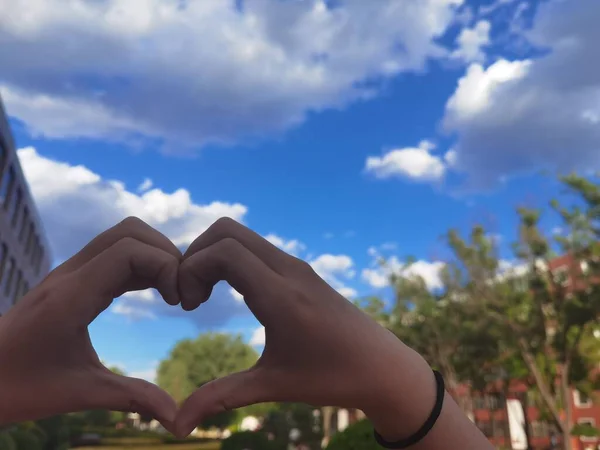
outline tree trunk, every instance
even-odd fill
[[[331,433],[331,426],[333,411],[333,407],[322,407],[323,425],[323,436],[322,447],[325,448],[328,444],[330,439]]]
[[[534,357],[527,349],[527,345],[524,339],[519,339],[519,345],[523,359],[527,367],[530,371],[536,386],[540,393],[543,402],[552,415],[554,420],[560,427],[563,434],[565,429],[569,428],[568,424],[571,422],[565,423],[561,416],[561,412],[558,405],[549,388],[548,384],[541,374]],[[568,388],[568,378],[561,378],[561,384],[566,383]],[[567,404],[569,413],[570,415],[570,404]],[[567,437],[568,445],[570,445],[567,432]],[[565,450],[571,450],[571,448],[565,448]],[[560,376],[562,377],[562,371]],[[568,396],[566,398],[568,401]]]
[[[523,393],[521,401],[523,409],[524,415],[524,428],[528,450],[533,450],[533,447],[531,443],[531,439],[530,430],[531,430],[530,425],[528,414],[529,405],[528,390]]]
[[[569,368],[569,364],[563,364],[559,369],[559,373],[561,388],[561,392],[565,417],[561,422],[561,429],[563,436],[563,450],[571,450],[571,440],[572,418],[572,408],[570,394],[571,394],[568,377]]]
[[[512,439],[510,431],[510,425],[508,419],[508,400],[509,388],[508,383],[504,382],[503,385],[503,394],[505,419],[503,424],[504,426],[505,441],[505,445],[506,449],[512,450]]]

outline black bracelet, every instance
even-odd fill
[[[402,449],[407,448],[421,441],[429,432],[433,427],[438,419],[442,409],[445,392],[445,387],[443,378],[440,372],[434,370],[437,390],[436,397],[436,402],[430,416],[421,428],[414,434],[406,439],[395,442],[386,442],[376,430],[374,430],[374,436],[378,444],[383,447],[389,449]]]

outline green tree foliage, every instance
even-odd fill
[[[181,402],[187,398],[193,391],[204,384],[219,378],[248,368],[255,364],[258,358],[256,351],[242,340],[241,336],[234,336],[227,334],[210,333],[204,334],[193,340],[189,339],[179,342],[171,352],[169,358],[161,362],[157,376],[157,384],[170,394],[176,401]],[[209,418],[201,425],[206,428],[216,427],[225,428],[235,420],[236,412],[225,412]]]
[[[47,442],[48,438],[45,431],[33,421],[29,421],[31,422],[26,422],[19,424],[19,429],[28,433],[32,434],[36,438],[40,445],[40,448],[44,448]]]
[[[402,273],[393,275],[391,281],[396,293],[394,307],[388,314],[382,304],[372,300],[360,306],[378,321],[383,322],[403,340],[418,351],[435,367],[443,372],[450,388],[466,381],[477,389],[493,387],[507,393],[509,380],[519,379],[534,391],[544,414],[552,420],[566,437],[574,430],[569,395],[573,386],[587,393],[600,386],[600,380],[590,378],[592,367],[599,362],[600,342],[596,337],[599,329],[600,294],[600,185],[594,180],[571,175],[562,179],[570,196],[551,203],[552,210],[562,221],[562,234],[548,237],[542,224],[542,211],[524,208],[518,209],[519,225],[517,242],[513,244],[514,256],[508,260],[501,260],[494,237],[481,226],[474,226],[465,239],[457,230],[450,230],[445,237],[451,252],[441,273],[443,288],[431,290],[421,277],[410,275],[410,259]],[[567,255],[562,264],[556,265],[556,255]],[[565,449],[570,449],[570,440],[565,438]]]
[[[61,415],[43,419],[36,422],[38,427],[44,432],[47,438],[44,446],[44,450],[67,450],[69,447],[69,429],[67,421],[67,416]]]
[[[11,431],[11,435],[15,443],[18,450],[43,450],[43,443],[38,436],[34,433],[30,431],[20,427],[18,427]]]
[[[295,429],[299,431],[299,437],[294,444],[302,444],[311,449],[320,449],[323,436],[323,432],[320,417],[315,417],[314,412],[315,408],[307,404],[295,403],[286,403],[284,404],[279,404],[268,413],[264,419],[262,429],[266,433],[271,434],[278,449],[287,449],[291,442],[290,437],[290,432]]]
[[[18,450],[15,442],[13,438],[9,432],[7,431],[0,431],[0,450]]]
[[[374,439],[373,428],[369,421],[365,420],[362,420],[351,425],[343,431],[335,434],[326,448],[328,450],[380,450],[381,448]]]
[[[261,432],[255,432],[245,431],[243,432],[238,432],[233,434],[222,442],[221,450],[275,450],[275,446],[267,437],[265,433]]]
[[[471,309],[463,292],[456,288],[457,278],[460,274],[456,268],[448,264],[444,266],[439,275],[442,281],[442,288],[433,290],[427,284],[424,278],[411,270],[414,260],[409,259],[401,273],[394,273],[391,277],[391,283],[395,292],[395,301],[390,314],[387,318],[387,326],[404,342],[416,350],[435,368],[443,373],[448,389],[455,397],[464,411],[469,413],[470,403],[468,398],[457,395],[460,382],[469,376],[475,377],[474,373],[466,373],[475,367],[479,367],[498,351],[497,341],[490,332],[490,324],[488,320]],[[371,315],[376,314],[380,319],[386,316],[372,307],[379,305],[372,301],[370,307]]]

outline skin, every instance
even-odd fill
[[[285,253],[252,231],[230,219],[220,219],[198,238],[182,256],[164,236],[139,221],[131,220],[110,230],[91,243],[63,269],[59,268],[0,321],[0,404],[20,404],[19,408],[0,412],[0,423],[83,409],[143,410],[151,413],[179,437],[186,436],[205,418],[213,414],[261,402],[301,402],[319,406],[338,406],[363,410],[385,440],[394,441],[410,436],[427,420],[435,401],[435,383],[432,371],[423,358],[341,296],[316,274],[307,263]],[[189,311],[207,301],[215,284],[224,279],[243,295],[249,308],[266,329],[266,345],[262,356],[254,367],[204,385],[188,398],[176,413],[174,403],[158,388],[138,380],[112,375],[101,365],[89,341],[87,325],[119,295],[128,290],[157,287],[167,302]],[[492,450],[491,444],[446,393],[442,413],[430,433],[412,448],[416,450],[460,449],[467,448]]]
[[[167,238],[138,219],[130,218],[98,236],[76,255],[57,268],[0,320],[0,425],[42,418],[65,413],[94,409],[143,412],[151,414],[170,430],[178,407],[173,399],[158,387],[145,381],[116,375],[102,365],[90,341],[88,325],[119,296],[128,291],[156,287],[165,299],[173,303],[178,303],[177,276],[181,253]]]

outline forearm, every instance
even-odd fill
[[[386,395],[379,397],[381,400],[371,410],[366,412],[378,433],[388,442],[395,442],[410,437],[422,427],[432,412],[436,401],[436,383],[432,370],[419,354],[406,347],[400,359],[389,367],[397,374],[386,387]],[[488,440],[461,410],[451,396],[446,391],[440,415],[432,428],[422,440],[411,447],[411,450],[432,450],[473,449],[490,450],[494,448]]]

